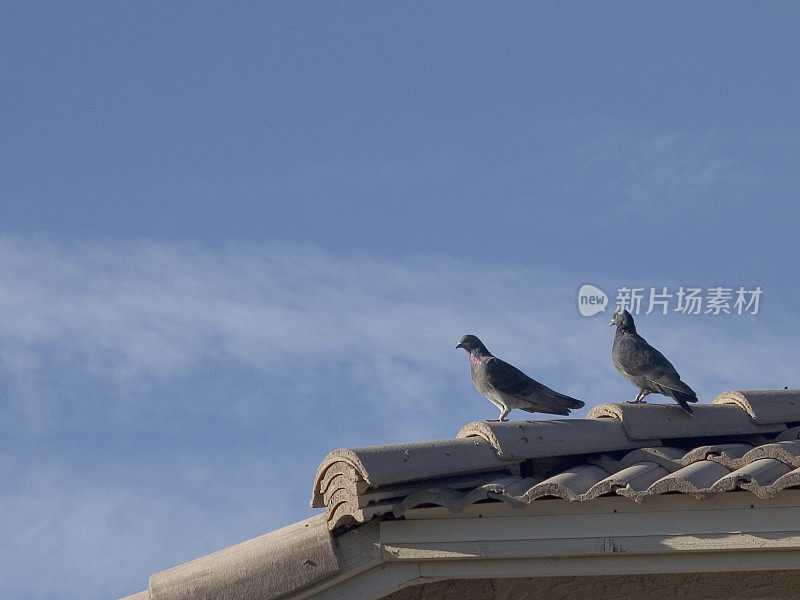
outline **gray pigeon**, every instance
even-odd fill
[[[692,415],[692,410],[688,403],[698,402],[697,394],[686,384],[681,379],[674,367],[661,353],[646,342],[637,332],[632,315],[626,310],[614,312],[610,325],[617,327],[612,351],[613,363],[616,369],[638,389],[638,393],[633,403],[641,403],[646,395],[653,393],[665,395],[675,400],[683,410]]]
[[[464,335],[456,348],[463,348],[469,355],[471,373],[474,385],[478,391],[501,410],[499,421],[505,421],[508,414],[512,409],[517,408],[527,411],[561,415],[568,415],[571,409],[577,409],[584,406],[584,402],[559,393],[537,382],[513,366],[502,360],[493,356],[481,341],[475,335]]]

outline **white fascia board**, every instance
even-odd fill
[[[501,503],[475,505],[456,515],[439,508],[411,510],[403,520],[375,522],[340,537],[337,552],[341,565],[347,565],[338,576],[292,597],[320,599],[348,597],[354,600],[370,600],[409,585],[445,579],[591,575],[776,570],[800,570],[800,490],[786,490],[771,500],[761,500],[747,492],[728,492],[701,501],[682,495],[666,495],[638,504],[621,497],[598,498],[590,502],[537,501],[518,510]]]

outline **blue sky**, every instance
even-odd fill
[[[462,333],[478,333],[491,350],[547,384],[588,402],[631,400],[636,391],[611,367],[608,319],[619,286],[763,288],[758,315],[640,315],[639,332],[664,351],[705,402],[726,389],[797,386],[799,214],[798,7],[789,3],[573,4],[483,3],[49,3],[9,2],[0,7],[0,347],[0,560],[15,567],[0,574],[0,591],[11,598],[114,598],[145,589],[148,575],[311,515],[308,507],[315,468],[327,452],[337,447],[451,437],[468,421],[496,417],[496,409],[473,390],[464,353],[453,348]],[[577,289],[592,282],[613,297],[607,312],[587,319],[577,312]]]

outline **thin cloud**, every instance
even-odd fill
[[[718,135],[709,132],[704,135],[693,135],[683,132],[675,132],[647,135],[631,134],[614,128],[577,148],[576,156],[587,166],[593,180],[605,185],[601,192],[627,214],[663,218],[677,211],[684,215],[705,211],[705,200],[724,200],[726,204],[739,204],[751,198],[759,186],[759,177],[740,159],[725,153]]]

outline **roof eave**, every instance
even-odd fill
[[[800,506],[800,490],[787,490],[767,501],[742,493],[722,494],[700,502],[686,495],[659,496],[638,504],[617,496],[601,497],[589,502],[540,501],[515,510],[504,503],[474,504],[457,515],[444,508],[410,509],[403,520],[372,521],[335,538],[328,532],[323,519],[311,520],[316,534],[298,537],[299,532],[274,532],[151,577],[149,595],[134,595],[135,600],[182,600],[236,598],[321,600],[346,597],[355,600],[380,597],[397,589],[429,581],[451,579],[531,577],[551,575],[586,576],[616,574],[794,569],[800,544],[800,527],[794,519]],[[331,565],[313,577],[297,578],[296,568],[320,552],[320,543],[333,553]],[[280,538],[294,540],[294,549],[288,558],[275,541]],[[259,556],[256,547],[268,553]]]
[[[352,565],[334,577],[285,597],[294,600],[331,600],[345,597],[355,600],[380,597],[407,586],[438,580],[556,576],[587,576],[617,574],[788,570],[794,569],[800,544],[800,526],[787,527],[800,507],[800,490],[788,490],[768,502],[743,493],[724,494],[702,502],[684,495],[661,496],[644,503],[632,503],[621,497],[601,497],[590,503],[540,502],[516,510],[501,502],[473,505],[457,515],[444,508],[413,509],[402,520],[374,521],[341,536],[337,542],[340,564]]]

